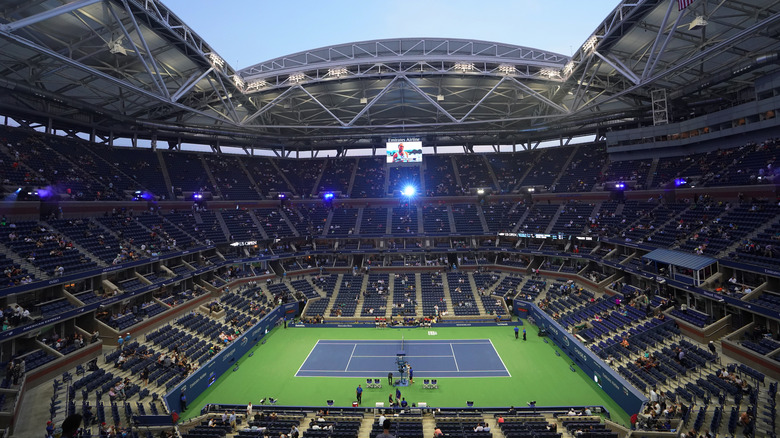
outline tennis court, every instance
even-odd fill
[[[397,373],[396,361],[397,353],[402,350],[406,359],[413,368],[415,377],[450,378],[477,377],[512,377],[489,339],[465,340],[318,340],[295,375],[297,377],[386,377],[389,372]]]

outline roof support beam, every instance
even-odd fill
[[[275,98],[270,102],[250,116],[246,117],[240,124],[242,126],[246,126],[246,125],[272,108],[282,101],[285,96],[293,90],[297,88],[297,87],[291,87],[287,89]]]
[[[435,107],[439,111],[441,112],[447,117],[454,123],[460,123],[457,119],[448,112],[440,105],[426,93],[410,80],[405,76],[401,76],[412,88],[414,90]]]
[[[395,76],[379,93],[358,112],[353,119],[348,122],[346,126],[351,126],[361,117],[383,96],[387,93],[397,80],[399,76]]]
[[[150,71],[153,79],[158,83],[160,88],[164,95],[170,98],[170,94],[160,73],[160,70],[155,59],[154,55],[150,49],[143,35],[142,29],[140,28],[136,19],[126,0],[123,0],[123,4],[135,28],[139,38],[149,58],[149,62],[154,70],[154,74]],[[128,34],[120,22],[120,28],[121,26],[126,35]],[[139,58],[143,58],[138,51]],[[145,67],[146,63],[144,63]]]
[[[594,51],[594,54],[604,61],[618,72],[627,78],[635,84],[638,84],[640,81],[639,77],[638,77],[624,65],[617,60],[613,60],[602,54],[597,51]]]
[[[0,25],[0,30],[8,32],[14,32],[25,27],[41,22],[60,15],[65,14],[102,1],[103,0],[77,0],[44,12],[21,19],[5,25]]]
[[[567,109],[557,104],[541,94],[534,90],[529,87],[525,84],[515,78],[510,78],[517,86],[530,95],[536,99],[544,103],[562,113],[568,113]]]
[[[164,86],[164,83],[161,84],[159,73],[153,72],[143,55],[131,37],[127,29],[124,25],[112,6],[108,3],[108,9],[112,15],[121,31],[132,47],[135,54],[143,65],[152,82],[155,84],[155,88],[163,95],[171,97]],[[140,29],[139,30],[136,23],[135,25],[139,37],[143,42],[143,38]],[[153,56],[149,57],[153,60]]]
[[[660,58],[662,53],[664,53],[668,44],[673,38],[682,19],[686,15],[684,10],[683,12],[679,14],[663,43],[653,59],[651,63],[649,58],[641,77],[643,81],[652,75]],[[659,39],[664,30],[663,27],[659,29]],[[649,56],[653,57],[653,52],[651,52]]]
[[[654,56],[656,47],[663,33],[666,28],[667,23],[673,9],[674,3],[670,1],[666,12],[661,24],[657,35],[655,39],[648,55],[648,59],[646,63],[646,66],[650,65],[653,56]],[[646,77],[647,69],[646,67],[642,74],[643,80]],[[675,23],[676,24],[679,20],[683,13],[680,13]],[[670,32],[670,36],[676,29],[675,25]]]
[[[462,122],[469,117],[471,113],[479,107],[506,79],[506,76],[504,76],[474,105],[472,107],[462,118],[457,121]]]
[[[146,97],[175,107],[188,112],[197,114],[214,120],[232,125],[236,125],[234,121],[216,116],[185,105],[170,102],[170,100],[160,95],[145,89],[141,88],[117,78],[104,72],[83,64],[48,48],[32,42],[15,34],[4,32],[0,29],[0,38],[11,40],[29,49],[46,55],[73,68],[86,72],[110,83],[115,85],[121,89],[130,91],[136,95]]]
[[[189,78],[182,87],[171,97],[171,101],[174,102],[178,101],[183,95],[187,93],[199,82],[209,74],[213,71],[213,66],[205,71],[200,75],[196,79],[195,75]]]
[[[348,125],[342,121],[334,114],[323,104],[315,97],[310,93],[304,87],[300,86],[300,89],[307,95],[316,103],[329,115],[334,119],[340,124],[345,127]]]

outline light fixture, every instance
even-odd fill
[[[242,90],[243,90],[245,86],[245,82],[237,75],[234,75],[233,78],[233,82],[236,87]]]
[[[516,72],[516,70],[515,66],[506,64],[501,64],[498,68],[501,73],[508,74],[512,74]]]
[[[593,35],[584,43],[582,47],[583,51],[589,52],[594,50],[598,44],[598,40],[597,36]]]
[[[213,66],[217,67],[224,67],[225,62],[224,61],[220,56],[213,52],[208,55],[211,62]]]
[[[477,188],[477,194],[480,195],[480,196],[485,194],[485,190],[483,188],[479,188],[478,190]]]
[[[301,81],[305,79],[305,77],[304,73],[299,73],[294,73],[289,76],[289,80],[290,82],[294,82],[296,83]]]
[[[574,65],[574,61],[570,61],[564,66],[563,73],[564,71],[564,75],[568,76],[573,71]]]
[[[456,70],[460,70],[464,72],[473,70],[474,69],[474,65],[473,63],[461,62],[456,62],[454,66],[455,71]]]
[[[690,22],[689,26],[689,30],[696,30],[701,29],[707,25],[708,23],[706,19],[702,16],[697,16]]]
[[[444,96],[441,94],[440,94],[436,96],[436,100],[440,102],[445,100]]]
[[[416,192],[416,188],[415,187],[411,185],[406,185],[402,191],[402,194],[406,197],[410,197],[414,196]]]
[[[334,76],[338,77],[347,75],[349,72],[347,68],[343,67],[339,68],[329,69],[328,74],[330,76]]]
[[[539,75],[542,76],[546,77],[551,78],[558,76],[560,76],[560,72],[558,70],[552,69],[542,69],[539,71]]]
[[[366,97],[362,97],[361,99],[360,97],[360,104],[367,104],[368,101]]]
[[[267,87],[269,85],[267,81],[263,80],[256,80],[258,81],[249,82],[247,85],[247,90],[259,90],[259,89]]]

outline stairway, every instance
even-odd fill
[[[478,204],[476,204],[476,208],[478,217],[482,226],[483,233],[488,234],[490,234],[487,222],[485,218],[484,210],[482,209],[482,205]]]
[[[453,172],[455,180],[456,187],[461,188],[462,190],[463,186],[462,181],[459,172],[457,162],[454,155],[453,154],[450,158],[452,164]]]
[[[473,277],[470,273],[467,277],[473,293],[475,302],[478,309],[480,315],[486,315],[487,313],[485,310],[484,306],[480,297],[479,290]]]
[[[530,208],[526,208],[526,210],[522,216],[518,219],[517,223],[511,232],[515,233],[519,232],[520,229],[530,212],[531,208],[529,207]],[[517,204],[516,204],[514,209],[513,210],[517,208]]]
[[[269,159],[270,162],[276,170],[278,175],[281,177],[287,186],[292,192],[297,194],[293,186],[288,179],[284,173],[278,165],[275,160],[271,159]],[[298,194],[299,195],[306,195],[304,194]]]
[[[556,177],[553,182],[550,186],[552,192],[552,188],[556,186],[561,177],[568,171],[568,167],[573,159],[573,158],[577,153],[580,147],[581,146],[576,146],[578,147],[574,147],[571,153],[567,158],[561,169],[561,171]]]
[[[566,204],[561,204],[556,211],[545,231],[545,233],[550,233],[555,224],[563,211]]]
[[[334,304],[337,300],[343,278],[343,274],[339,274],[335,285],[333,294],[331,297],[330,301],[323,314],[323,316],[327,318],[330,314]]]
[[[198,156],[204,169],[209,182],[213,188],[215,193],[214,197],[219,196],[223,199],[226,199],[225,194],[222,193],[218,184],[215,178],[212,173],[210,168],[203,154],[199,154]]]
[[[486,155],[481,155],[481,156],[484,161],[494,187],[496,191],[500,192],[501,188],[498,180],[493,168],[492,167],[489,160]]]
[[[159,163],[166,185],[166,190],[168,193],[169,199],[174,200],[176,199],[173,192],[173,186],[163,155],[161,151],[157,150],[156,153]]]
[[[650,168],[648,172],[648,176],[645,184],[647,188],[651,187],[653,182],[656,175],[655,175],[659,162],[659,158],[654,158],[652,161]]]
[[[415,292],[415,299],[417,303],[415,317],[421,317],[425,316],[423,311],[423,307],[422,303],[423,303],[422,295],[421,278],[419,273],[414,274]]]
[[[30,263],[24,258],[19,254],[13,251],[3,243],[0,243],[0,250],[7,258],[11,259],[14,263],[19,265],[28,273],[33,276],[37,279],[44,279],[51,276],[49,274],[44,272]]]
[[[253,210],[249,209],[247,210],[246,210],[253,222],[256,228],[257,228],[261,235],[264,240],[268,240],[269,238],[261,224],[259,219],[255,214]]]
[[[222,216],[220,211],[215,211],[215,216],[219,224],[224,235],[229,237],[232,235],[231,234]]]

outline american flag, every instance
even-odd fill
[[[686,8],[696,0],[678,0],[678,3],[679,11],[681,11]]]

